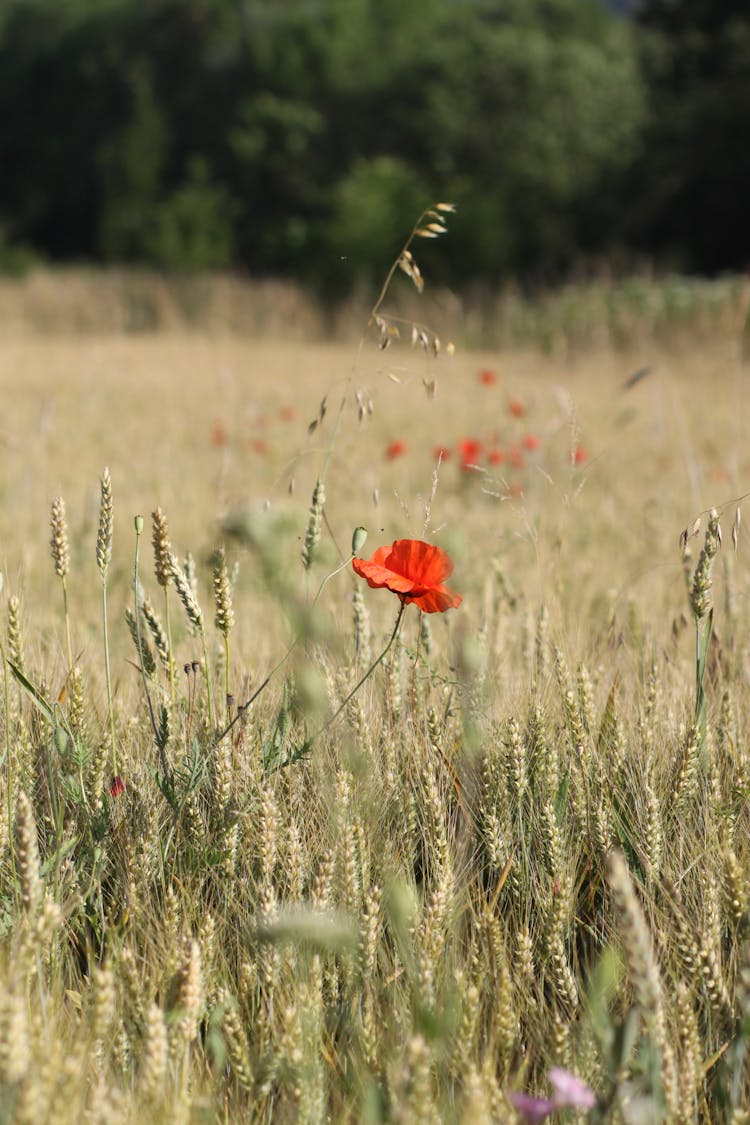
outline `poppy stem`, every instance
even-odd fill
[[[381,663],[397,638],[406,606],[406,601],[402,598],[393,631],[385,647],[341,703],[333,714],[316,733],[306,740],[305,748],[309,749],[318,739],[335,721],[347,705]]]
[[[218,745],[243,717],[250,706],[266,687],[274,675],[285,663],[299,642],[301,634],[298,633],[293,639],[280,659],[271,669],[260,685],[245,703],[239,705],[233,718],[229,718],[224,728],[216,735],[213,745]],[[340,572],[352,562],[353,554],[333,571],[326,576],[321,582],[310,606],[310,612],[315,607],[328,581]]]

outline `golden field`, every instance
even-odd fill
[[[184,329],[135,334],[9,332],[0,347],[0,552],[3,661],[0,935],[0,1114],[2,1120],[513,1121],[512,1091],[547,1095],[552,1064],[581,1077],[597,1095],[596,1108],[551,1112],[596,1121],[747,1121],[744,1043],[750,1011],[748,793],[748,562],[740,511],[750,478],[740,317],[729,315],[714,334],[635,332],[627,350],[607,344],[468,350],[457,330],[455,355],[409,347],[409,327],[384,351],[372,329],[359,345]],[[426,618],[408,606],[398,638],[378,664],[393,629],[399,599],[356,578],[348,562],[353,529],[368,529],[363,556],[398,538],[429,539],[450,552],[461,607]],[[138,582],[164,622],[165,594],[155,579],[151,512],[162,507],[176,559],[194,555],[205,647],[169,586],[175,690],[160,659],[145,678],[123,614],[134,607],[134,516],[141,515]],[[112,697],[110,722],[102,618],[100,478],[111,470],[114,528],[106,580]],[[73,660],[69,669],[58,550],[50,549],[50,503],[60,495],[65,499],[66,591]],[[722,545],[708,560],[700,614],[689,598],[712,507],[718,510]],[[215,550],[225,546],[234,626],[215,626]],[[325,475],[325,518],[307,570],[301,562],[313,487]],[[706,718],[697,708],[696,639],[704,639]],[[280,661],[267,686],[228,733],[224,726]],[[372,662],[376,665],[342,713],[328,722]]]

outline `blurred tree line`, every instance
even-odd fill
[[[232,266],[257,274],[294,275],[333,295],[369,273],[379,277],[420,208],[439,199],[454,201],[459,209],[433,268],[451,282],[552,279],[593,260],[631,264],[644,255],[683,269],[714,271],[747,265],[750,224],[743,222],[750,181],[750,17],[746,0],[643,0],[629,17],[614,0],[305,0],[1,0],[0,19],[0,264],[18,261],[22,246],[50,259],[145,263],[177,271]]]

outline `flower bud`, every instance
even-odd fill
[[[367,538],[368,532],[364,527],[358,526],[354,531],[352,538],[352,556],[358,556]]]

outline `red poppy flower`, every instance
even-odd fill
[[[263,438],[256,438],[249,443],[249,447],[252,451],[260,456],[267,456],[269,449],[268,444]]]
[[[518,469],[522,469],[525,464],[525,460],[523,450],[518,446],[513,446],[509,452],[509,461],[512,467]]]
[[[479,370],[478,378],[481,383],[486,386],[491,386],[496,384],[498,380],[496,373],[490,369],[485,369]]]
[[[508,403],[508,408],[509,412],[513,417],[520,418],[524,416],[526,412],[526,407],[519,399],[511,399]]]
[[[541,444],[541,440],[538,435],[529,432],[523,439],[523,447],[530,452],[534,452],[538,450]]]
[[[394,460],[406,454],[408,450],[408,445],[402,440],[396,439],[391,441],[386,450],[386,458],[389,460]]]
[[[577,466],[585,464],[588,459],[588,455],[586,449],[582,446],[578,444],[573,453],[573,464]]]
[[[282,407],[279,412],[279,416],[283,422],[290,422],[296,419],[296,409],[292,406],[288,405]]]
[[[489,452],[488,457],[489,463],[493,465],[499,465],[505,462],[506,456],[505,452],[502,449],[494,448]]]
[[[218,419],[213,422],[211,429],[211,442],[214,447],[220,448],[226,445],[227,439],[226,429],[223,423]]]
[[[109,795],[113,799],[121,795],[125,792],[126,786],[124,781],[118,773],[112,780],[109,787]]]
[[[462,596],[451,591],[443,584],[453,571],[453,562],[445,551],[438,547],[419,540],[403,539],[377,549],[369,561],[354,557],[352,564],[354,571],[366,580],[371,588],[386,588],[399,595],[405,604],[415,603],[425,613],[443,612],[450,608],[457,608],[462,603]]]
[[[434,448],[432,454],[434,460],[447,461],[451,456],[451,450],[445,446],[439,445]]]
[[[458,449],[461,462],[461,468],[465,470],[470,470],[474,468],[478,465],[482,451],[482,445],[476,438],[464,438],[458,444]]]

